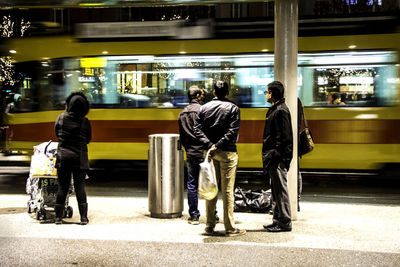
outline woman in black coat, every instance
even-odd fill
[[[91,139],[91,126],[89,120],[85,117],[89,111],[89,103],[86,97],[83,93],[77,92],[71,94],[66,101],[66,112],[59,115],[55,124],[55,132],[59,143],[57,153],[56,167],[58,174],[58,190],[55,209],[56,215],[55,223],[61,225],[62,221],[65,203],[71,181],[71,175],[73,175],[74,186],[81,219],[81,224],[84,225],[89,222],[87,215],[88,206],[87,202],[87,198],[85,190],[85,180],[86,174],[89,169],[88,152],[87,145]]]

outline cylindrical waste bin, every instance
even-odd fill
[[[148,192],[150,216],[158,218],[173,218],[182,216],[183,206],[183,190],[184,192],[183,179],[184,168],[183,153],[178,134],[154,134],[149,136],[149,143],[150,143],[148,159]]]

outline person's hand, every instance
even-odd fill
[[[217,150],[217,147],[213,144],[209,150],[210,151],[209,155],[209,159],[211,159],[213,155],[214,155],[216,150]]]

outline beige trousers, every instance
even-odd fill
[[[234,205],[234,187],[235,183],[236,173],[238,162],[238,152],[232,152],[224,151],[217,149],[213,157],[213,161],[216,173],[216,177],[218,182],[220,181],[221,186],[220,190],[222,195],[223,203],[224,217],[223,217],[225,229],[226,232],[231,232],[236,229],[233,215]],[[214,228],[216,223],[215,218],[215,211],[218,198],[218,194],[214,199],[206,201],[206,211],[207,221],[206,226]]]

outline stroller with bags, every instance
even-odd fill
[[[30,199],[27,204],[28,208],[28,213],[35,213],[37,220],[43,219],[44,220],[48,219],[50,216],[49,212],[54,212],[58,187],[57,174],[57,170],[55,167],[58,143],[50,141],[49,142],[45,142],[33,147],[34,152],[31,159],[30,171],[26,186],[26,192],[30,195]],[[69,197],[73,191],[73,186],[71,185],[65,204],[64,217],[72,218],[73,210],[71,206],[69,206]]]

